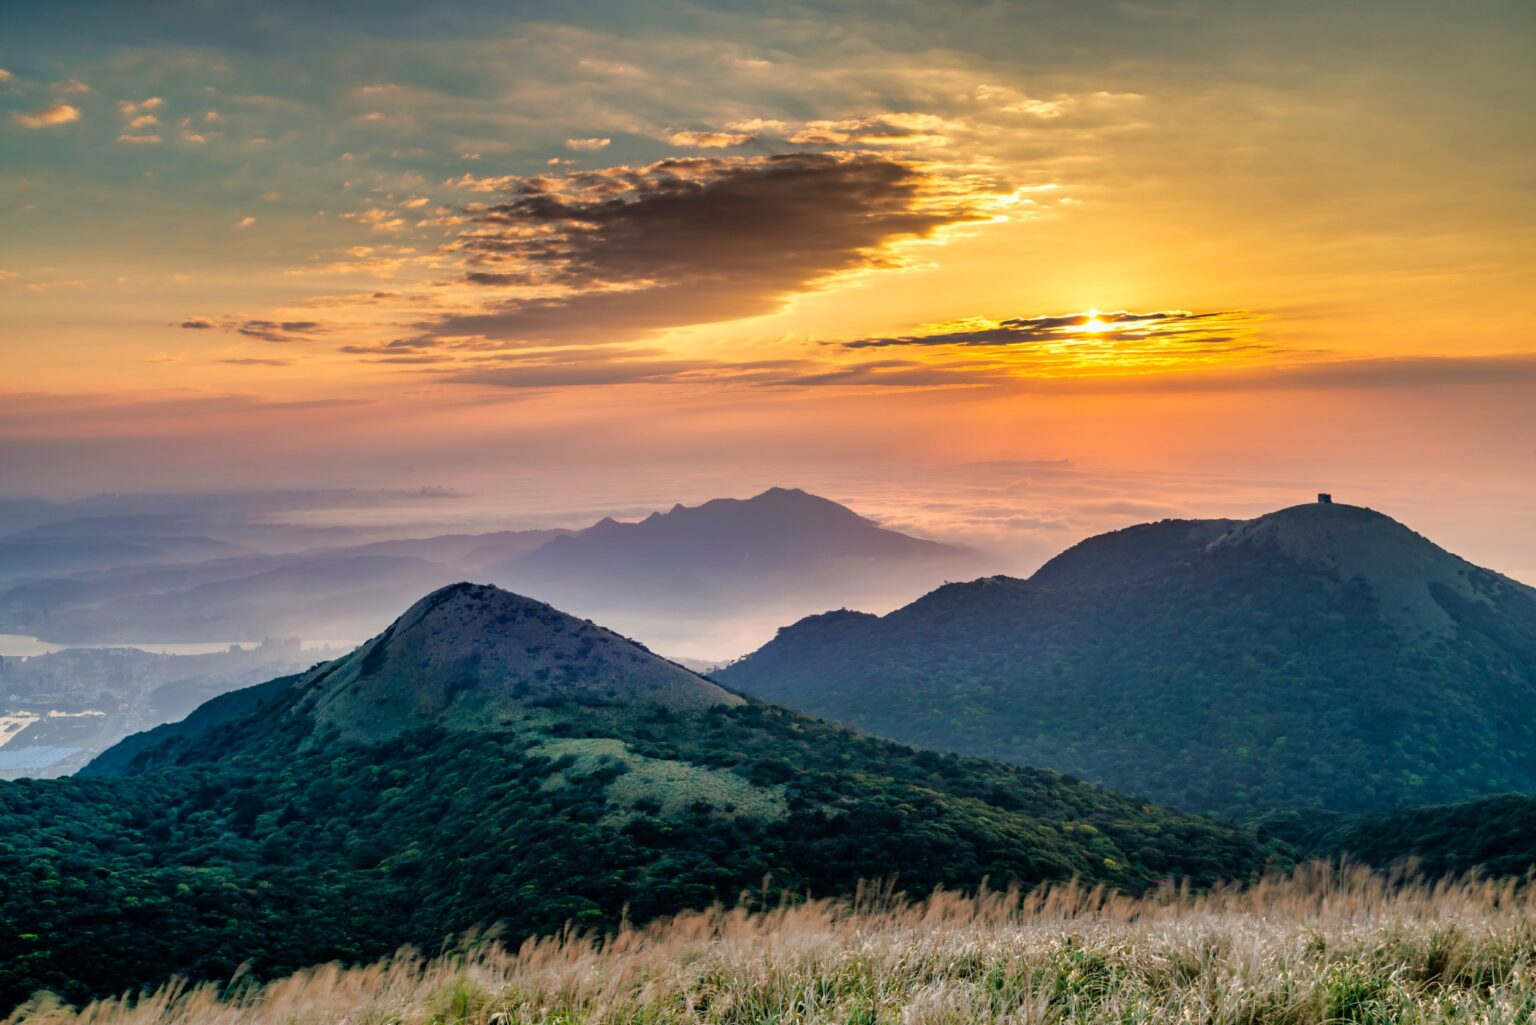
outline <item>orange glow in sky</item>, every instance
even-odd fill
[[[445,485],[644,471],[782,483],[799,471],[852,482],[869,469],[1059,459],[1188,481],[1221,475],[1286,487],[1357,482],[1449,516],[1448,478],[1508,509],[1527,504],[1536,472],[1536,163],[1525,101],[1536,92],[1529,4],[1350,4],[1092,3],[924,6],[896,24],[872,7],[768,13],[707,4],[671,14],[603,3],[534,18],[487,9],[428,19],[413,5],[277,5],[262,19],[216,3],[179,17],[95,4],[90,19],[18,5],[0,16],[0,305],[0,494],[248,487]],[[1167,511],[1218,515],[1190,489],[1158,484]],[[1008,498],[1020,537],[1035,529],[1023,493]],[[1536,564],[1512,538],[1505,563]]]

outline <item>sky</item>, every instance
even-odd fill
[[[1536,336],[1536,9],[1527,0],[1216,2],[459,3],[10,0],[0,13],[0,494],[48,496],[332,487],[453,489],[493,519],[556,518],[794,485],[815,487],[913,531],[1045,555],[1085,533],[1162,515],[1223,516],[1304,500],[1319,490],[1379,507],[1481,562],[1536,582]]]

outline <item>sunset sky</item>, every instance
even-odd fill
[[[1163,515],[1245,515],[1325,489],[1392,514],[1480,562],[1536,582],[1536,122],[1536,7],[1527,0],[1298,2],[743,3],[108,2],[13,0],[0,8],[0,493],[71,497],[102,491],[444,487],[478,501],[465,523],[582,515],[786,484],[813,487],[915,531],[1047,553],[1087,532]]]

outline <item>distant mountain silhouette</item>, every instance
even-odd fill
[[[131,565],[161,563],[185,563],[236,555],[250,551],[239,545],[177,531],[178,523],[159,516],[125,516],[121,517],[86,517],[36,525],[0,536],[0,585],[39,577]]]
[[[173,573],[173,567],[146,567],[132,572],[124,570],[79,580],[35,583],[0,594],[0,608],[17,631],[38,634],[60,643],[113,643],[147,641],[252,640],[271,635],[343,640],[372,632],[412,596],[462,577],[453,566],[405,556],[325,554],[301,557],[257,557],[195,565]]]
[[[128,990],[175,975],[224,978],[247,960],[257,978],[333,959],[365,960],[501,921],[510,939],[573,925],[597,929],[720,901],[776,904],[784,893],[847,894],[859,879],[895,878],[910,892],[1071,878],[1137,891],[1167,879],[1248,878],[1285,851],[1226,824],[1163,810],[1056,774],[913,750],[736,695],[598,626],[496,588],[460,583],[426,596],[376,638],[340,660],[208,702],[184,722],[131,739],[100,757],[82,778],[0,786],[0,879],[71,878],[68,902],[43,885],[10,891],[0,905],[0,1011],[44,985],[73,1000]]]
[[[1380,512],[1339,504],[1287,508],[1253,520],[1167,521],[1128,528],[1081,542],[1025,580],[997,577],[944,587],[885,617],[843,613],[803,619],[753,655],[712,675],[728,686],[903,741],[1067,771],[1178,806],[1235,816],[1305,806],[1357,812],[1513,790],[1536,790],[1536,590],[1453,556]]]
[[[829,500],[778,487],[748,500],[723,499],[655,514],[635,524],[605,519],[584,530],[530,530],[406,539],[274,555],[253,554],[171,564],[145,546],[112,553],[111,569],[94,569],[96,556],[83,549],[77,564],[93,572],[25,574],[0,594],[0,632],[33,634],[58,643],[105,643],[256,639],[270,634],[318,639],[366,637],[383,627],[400,607],[442,584],[465,578],[496,582],[644,637],[660,650],[707,657],[729,656],[759,642],[785,621],[841,603],[890,608],[947,580],[973,576],[982,566],[979,553],[890,531]]]
[[[535,550],[554,539],[573,532],[565,529],[536,529],[475,534],[453,534],[414,539],[389,540],[322,550],[314,553],[348,557],[365,556],[406,557],[469,567],[485,567],[498,561],[517,557]]]
[[[557,538],[526,555],[491,567],[489,576],[498,583],[615,624],[629,632],[658,637],[657,644],[684,645],[705,620],[748,613],[763,621],[841,604],[890,604],[893,597],[918,594],[945,581],[972,575],[983,564],[978,552],[912,537],[885,528],[837,503],[797,489],[773,488],[749,499],[717,499],[692,508],[680,505],[629,524],[606,519],[585,530]]]

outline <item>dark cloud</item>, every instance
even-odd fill
[[[214,322],[206,318],[200,317],[191,317],[181,322],[180,327],[184,329],[203,330],[211,329],[216,326]]]
[[[510,299],[488,310],[449,316],[421,326],[437,336],[482,336],[518,345],[614,342],[663,328],[736,319],[772,312],[788,297],[835,273],[883,263],[881,248],[895,239],[925,237],[944,225],[979,219],[970,196],[941,185],[916,167],[883,157],[798,153],[764,157],[670,159],[654,165],[514,180],[508,200],[474,209],[475,224],[454,243],[472,264],[465,280],[492,288],[533,287],[554,295]]]
[[[297,340],[293,335],[303,335],[315,332],[321,329],[321,324],[313,321],[287,321],[279,322],[267,320],[246,320],[235,328],[236,332],[245,336],[276,343],[287,343]]]
[[[1212,332],[1216,324],[1229,325],[1248,320],[1248,315],[1235,311],[1199,313],[1177,310],[1142,313],[1123,311],[1014,318],[978,326],[965,325],[954,329],[914,335],[868,338],[840,343],[844,348],[853,349],[907,346],[1011,346],[1068,340],[1144,340],[1151,339],[1226,344],[1235,340],[1231,334],[1217,334]]]
[[[388,342],[364,345],[349,345],[341,346],[338,351],[350,354],[399,357],[404,355],[424,353],[436,347],[438,343],[434,339],[417,337],[392,340]]]
[[[417,355],[388,355],[366,358],[361,362],[387,364],[407,364],[418,365],[443,363],[452,361],[452,357],[445,355],[419,354]]]
[[[269,329],[258,326],[260,322],[254,322],[236,328],[238,334],[274,343],[285,343],[293,341],[293,339],[282,335],[274,329]]]
[[[287,366],[293,364],[292,360],[277,358],[253,358],[234,358],[221,360],[220,362],[231,365],[250,366]]]

